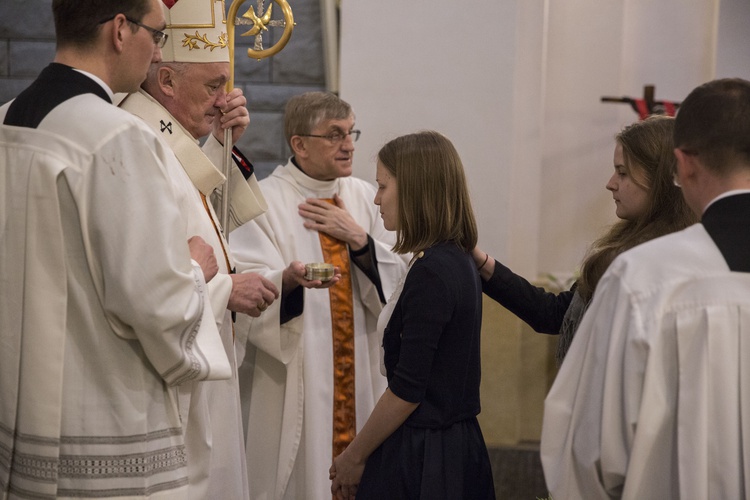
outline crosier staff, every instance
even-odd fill
[[[227,93],[234,89],[234,66],[235,56],[234,52],[235,30],[235,25],[252,25],[252,29],[240,36],[255,36],[254,48],[247,50],[248,57],[258,60],[274,55],[283,49],[291,37],[294,25],[293,14],[289,3],[285,0],[273,0],[282,9],[284,20],[271,20],[272,4],[264,11],[264,0],[258,0],[258,17],[252,5],[241,18],[237,18],[237,12],[245,0],[233,0],[230,6],[227,17],[227,41],[229,52],[230,76],[226,85]],[[228,223],[229,211],[229,180],[232,157],[232,128],[228,127],[224,133],[224,155],[222,163],[222,171],[226,179],[221,188],[220,222],[225,238],[228,238],[229,227]],[[262,33],[268,30],[267,26],[284,26],[284,31],[278,42],[267,49],[263,49],[262,42]]]

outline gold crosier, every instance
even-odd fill
[[[245,0],[232,0],[227,16],[227,41],[229,52],[230,76],[226,86],[228,93],[234,88],[235,38],[235,25],[252,26],[252,28],[240,36],[255,36],[254,48],[248,49],[248,57],[258,60],[274,55],[285,47],[291,36],[295,24],[291,8],[287,0],[273,0],[283,12],[283,20],[271,20],[273,3],[264,9],[264,0],[257,0],[257,14],[252,5],[239,19],[236,15]],[[230,169],[232,160],[232,129],[227,128],[224,135],[224,155],[222,169],[226,179],[222,187],[220,214],[220,220],[224,235],[228,240],[229,197],[230,193],[229,184]],[[282,35],[276,43],[267,49],[263,49],[262,37],[263,33],[268,31],[267,26],[283,26],[284,30]]]

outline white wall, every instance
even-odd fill
[[[382,144],[399,135],[425,129],[434,129],[449,137],[457,148],[467,170],[483,241],[488,246],[499,249],[508,242],[510,195],[510,168],[513,157],[512,141],[514,132],[512,117],[516,51],[517,7],[515,1],[470,0],[459,3],[428,0],[380,0],[376,2],[343,1],[341,24],[340,95],[352,105],[357,116],[357,127],[363,131],[355,157],[355,175],[374,180],[374,157]]]
[[[452,139],[465,163],[480,227],[480,245],[529,278],[549,272],[560,274],[574,272],[591,241],[614,220],[614,203],[604,187],[612,171],[613,138],[622,126],[638,119],[629,106],[599,102],[605,95],[641,97],[644,85],[656,85],[656,99],[681,100],[695,86],[716,76],[750,76],[750,0],[472,0],[461,2],[442,0],[384,0],[373,2],[349,0],[342,2],[341,62],[340,95],[354,106],[363,136],[357,145],[356,176],[374,179],[374,156],[381,144],[398,135],[432,127]]]
[[[612,171],[613,136],[617,129],[617,117],[622,111],[630,118],[633,113],[619,105],[600,103],[601,96],[619,95],[621,71],[619,62],[622,44],[622,2],[590,0],[567,0],[563,2],[550,1],[544,120],[544,133],[542,169],[539,273],[572,274],[590,243],[601,230],[612,221],[614,205],[604,187]]]
[[[733,77],[738,77],[750,80],[750,30],[748,26],[750,22],[750,0],[721,0],[719,8],[719,23],[716,36],[717,42],[717,52],[715,74],[716,78]]]
[[[600,103],[601,96],[642,97],[644,85],[656,85],[656,100],[681,100],[697,85],[712,78],[714,61],[713,38],[716,22],[716,0],[627,0],[623,2],[592,0],[569,0],[564,2],[551,2],[544,131],[545,130],[542,189],[542,205],[539,270],[563,275],[576,269],[588,246],[615,220],[613,199],[604,187],[612,173],[613,137],[621,128],[637,119],[637,115],[625,104]]]

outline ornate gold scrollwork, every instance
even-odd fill
[[[191,35],[187,33],[184,33],[185,37],[183,40],[183,47],[189,47],[189,50],[199,49],[198,44],[203,42],[203,49],[208,49],[212,51],[216,48],[223,48],[227,46],[227,35],[223,33],[220,36],[217,42],[213,42],[208,39],[206,34],[201,35],[196,29],[195,35]]]

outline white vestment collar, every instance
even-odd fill
[[[225,181],[225,177],[201,150],[199,143],[161,104],[140,88],[138,93],[131,94],[119,106],[146,121],[154,129],[161,132],[161,136],[170,147],[197,189],[207,197]]]
[[[304,173],[300,168],[296,166],[291,158],[283,169],[277,169],[273,175],[278,175],[282,178],[287,177],[291,177],[296,184],[300,187],[304,188],[319,198],[332,198],[334,194],[339,194],[340,190],[340,178],[329,180],[318,180],[311,177]]]

